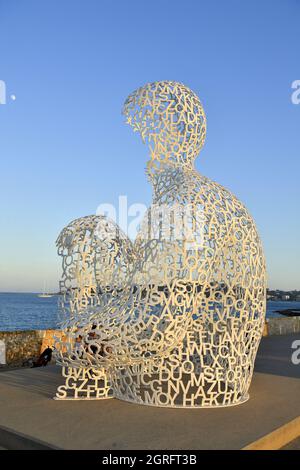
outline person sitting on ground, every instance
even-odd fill
[[[84,351],[84,347],[82,343],[82,339],[83,339],[82,335],[80,335],[75,338],[74,350],[76,355],[80,357],[81,357]]]
[[[38,367],[45,366],[51,361],[52,355],[52,349],[48,346],[41,354],[36,362],[33,362],[32,368]]]
[[[98,347],[94,344],[90,344],[91,341],[98,338],[95,331],[94,331],[97,327],[97,325],[93,324],[91,330],[88,334],[88,340],[89,341],[85,342],[85,347],[88,352],[93,352],[91,353],[96,354],[98,351]]]

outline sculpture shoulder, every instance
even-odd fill
[[[202,175],[195,171],[194,173],[195,183],[195,194],[198,194],[198,197],[203,198],[206,202],[206,204],[211,205],[217,210],[225,210],[237,216],[242,217],[252,218],[243,202],[238,199],[231,191],[220,184]]]
[[[201,205],[208,212],[225,213],[229,216],[242,217],[252,221],[252,218],[244,204],[229,190],[220,184],[199,173],[195,170],[189,171],[178,170],[167,176],[161,179],[166,183],[163,185],[159,185],[156,191],[155,203],[164,203],[185,205],[189,204],[196,205]]]

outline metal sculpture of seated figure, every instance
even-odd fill
[[[219,407],[239,404],[247,400],[255,359],[263,328],[265,315],[265,263],[261,243],[253,220],[242,203],[225,188],[201,175],[194,169],[194,162],[204,143],[206,132],[206,119],[203,108],[197,96],[182,84],[169,81],[149,83],[138,89],[126,99],[123,112],[127,121],[149,146],[150,159],[147,165],[147,174],[153,188],[153,201],[145,216],[136,240],[132,243],[113,222],[102,216],[91,216],[76,220],[63,230],[58,240],[59,252],[63,257],[63,279],[60,289],[66,293],[64,305],[67,315],[62,325],[66,339],[57,341],[56,354],[68,377],[68,369],[74,372],[69,389],[76,393],[75,398],[91,398],[91,394],[77,395],[79,386],[74,371],[82,370],[102,380],[95,385],[94,398],[113,396],[117,398],[143,404],[173,407]],[[68,398],[67,386],[61,386],[56,398]],[[75,348],[79,337],[84,346]]]

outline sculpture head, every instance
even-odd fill
[[[191,169],[193,164],[204,143],[206,132],[206,117],[201,102],[195,93],[181,83],[170,81],[161,81],[146,84],[129,95],[124,104],[123,113],[126,117],[126,122],[132,126],[134,130],[140,132],[143,140],[149,145],[151,158],[148,164],[148,169],[160,169],[164,164]]]

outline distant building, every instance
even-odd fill
[[[280,301],[295,301],[300,302],[300,292],[299,290],[285,291],[277,289],[275,290],[267,289],[267,300]]]

